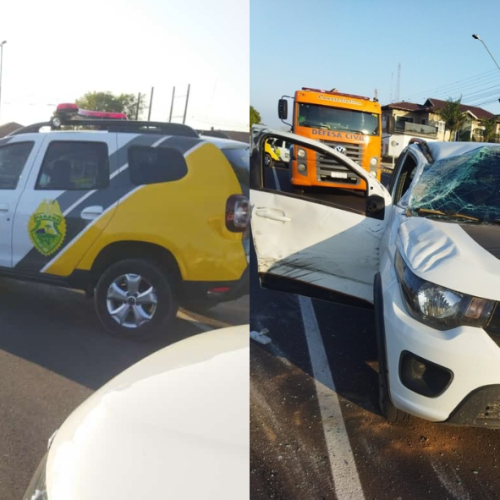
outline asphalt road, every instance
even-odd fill
[[[4,279],[0,279],[0,494],[0,500],[20,500],[39,461],[45,452],[48,439],[72,411],[93,392],[119,373],[141,359],[165,346],[203,331],[228,325],[248,323],[249,297],[243,297],[237,301],[216,307],[209,318],[195,316],[188,312],[181,312],[172,330],[162,338],[148,343],[131,343],[108,336],[101,328],[93,310],[93,304],[78,292]]]
[[[275,499],[291,500],[332,499],[500,499],[500,432],[494,430],[445,426],[413,418],[408,423],[390,424],[383,419],[378,410],[376,343],[373,311],[312,300],[312,306],[333,384],[329,386],[315,376],[307,338],[311,324],[307,322],[298,296],[260,289],[256,271],[255,258],[252,254],[251,299],[252,303],[250,325],[252,330],[268,329],[272,344],[251,343],[251,483],[252,499],[260,500]],[[344,428],[353,458],[353,467],[334,481],[332,459],[343,459],[343,450],[331,448],[331,444],[339,441]],[[340,418],[323,418],[328,399],[339,399]],[[279,182],[287,189],[287,172],[278,171]],[[349,484],[358,481],[362,491],[349,491]],[[323,390],[323,399],[319,401],[318,390]]]

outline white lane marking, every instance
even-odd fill
[[[337,500],[365,500],[352,450],[341,410],[339,401],[316,317],[311,299],[303,296],[298,296],[306,340],[314,378],[316,392],[322,420],[323,429],[335,492]],[[272,167],[277,190],[281,192],[281,189],[276,170]]]
[[[298,296],[314,379],[317,396],[321,414],[326,444],[334,485],[337,500],[364,500],[364,495],[357,470],[355,461],[345,426],[338,397],[331,372],[311,299],[302,296]]]
[[[278,191],[281,191],[281,187],[279,181],[276,171],[274,167],[271,167],[273,173],[276,186]]]

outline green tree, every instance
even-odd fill
[[[488,120],[483,120],[482,124],[484,128],[483,133],[483,141],[486,142],[493,142],[496,138],[497,117],[495,116],[494,116]]]
[[[455,133],[459,131],[467,120],[467,115],[460,110],[461,102],[461,98],[457,99],[459,100],[453,101],[452,99],[448,99],[443,109],[437,111],[438,114],[445,123],[445,130],[448,130],[450,133],[449,141],[453,141]]]
[[[137,110],[137,102],[138,96],[131,94],[125,94],[115,95],[110,92],[89,92],[75,101],[80,108],[95,111],[100,111],[125,113],[129,119],[135,119]],[[139,120],[145,108],[145,97],[142,95],[139,107]]]
[[[261,116],[259,112],[252,106],[250,106],[250,126],[251,128],[254,124],[258,124],[261,123]]]

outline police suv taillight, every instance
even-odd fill
[[[226,226],[229,231],[234,232],[244,232],[248,226],[250,218],[249,200],[246,196],[240,195],[233,195],[228,198],[226,205]]]

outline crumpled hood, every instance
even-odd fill
[[[484,243],[485,238],[472,237],[460,224],[437,221],[421,217],[409,217],[400,224],[397,245],[407,263],[417,276],[429,281],[454,290],[471,295],[500,301],[500,289],[498,285],[500,278],[500,260],[492,254]],[[482,226],[482,233],[488,235],[488,240],[493,243],[490,249],[500,246],[500,226]],[[474,236],[472,225],[470,233]]]
[[[128,369],[90,397],[66,421],[59,430],[50,448],[47,465],[47,483],[50,500],[115,500],[202,498],[222,500],[247,498],[249,489],[249,329],[248,325],[198,335],[163,349]]]

